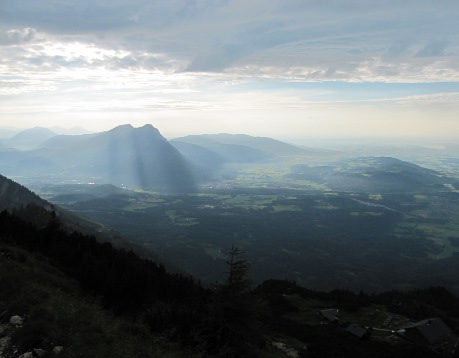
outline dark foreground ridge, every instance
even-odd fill
[[[307,290],[292,282],[269,280],[253,291],[248,284],[245,275],[249,266],[236,249],[232,249],[229,264],[229,274],[227,282],[205,289],[190,277],[168,272],[163,265],[140,258],[132,252],[114,249],[111,244],[97,242],[95,238],[75,232],[70,234],[62,229],[58,219],[54,215],[45,227],[39,228],[24,220],[30,211],[45,210],[27,206],[13,215],[4,210],[0,215],[0,285],[2,289],[0,303],[2,348],[4,357],[12,357],[38,348],[50,353],[57,347],[63,347],[62,356],[78,356],[83,352],[86,357],[106,355],[113,357],[145,356],[264,357],[368,357],[431,357],[439,355],[433,349],[450,356],[452,349],[401,338],[397,332],[427,318],[441,319],[453,339],[459,323],[459,300],[445,289],[433,288],[405,293],[395,292],[373,295],[342,290],[325,293]],[[318,313],[327,309],[336,309],[337,322],[328,324]],[[10,320],[16,315],[24,321],[13,327]],[[122,342],[127,342],[124,350],[114,351]],[[92,323],[88,322],[88,312],[93,312]],[[111,329],[107,328],[108,322],[116,322]],[[78,318],[70,312],[82,312]],[[137,353],[131,345],[135,340]],[[133,349],[126,354],[126,347]]]

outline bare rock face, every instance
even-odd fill
[[[10,318],[10,324],[14,326],[19,326],[23,324],[23,318],[19,317],[21,316],[15,315]]]

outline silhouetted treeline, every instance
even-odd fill
[[[361,292],[357,293],[347,290],[335,290],[328,292],[313,291],[297,285],[294,281],[282,280],[268,280],[254,289],[257,295],[264,298],[268,303],[270,314],[262,318],[267,330],[271,332],[279,332],[283,335],[294,338],[305,343],[304,349],[299,352],[301,357],[415,357],[435,357],[439,354],[424,347],[414,345],[401,341],[396,344],[388,344],[379,340],[362,340],[349,334],[342,325],[312,325],[287,318],[299,310],[286,297],[293,295],[298,295],[306,299],[315,299],[329,303],[330,307],[334,307],[349,311],[356,311],[362,307],[377,303],[389,306],[398,305],[398,310],[389,310],[410,317],[415,321],[416,317],[411,315],[413,306],[432,307],[427,304],[433,300],[437,302],[436,310],[424,311],[428,315],[419,317],[421,319],[437,316],[441,316],[453,329],[457,323],[459,304],[459,299],[442,287],[435,287],[407,292],[394,291],[375,295],[371,295]],[[454,312],[455,316],[447,315]],[[420,310],[415,312],[420,314]]]
[[[341,309],[352,311],[371,304],[384,304],[390,310],[413,318],[442,317],[454,328],[459,312],[459,299],[443,288],[435,287],[407,292],[389,292],[375,295],[342,290],[323,292],[309,290],[290,281],[268,280],[252,291],[246,281],[246,274],[249,264],[242,258],[238,258],[237,248],[232,250],[235,256],[227,262],[230,274],[227,281],[212,288],[204,289],[190,277],[167,272],[163,265],[141,258],[132,252],[113,248],[111,244],[98,242],[95,238],[75,232],[70,234],[63,229],[57,217],[51,211],[50,220],[46,226],[40,228],[4,210],[0,215],[0,241],[9,245],[19,246],[41,257],[79,282],[83,289],[100,299],[103,304],[114,312],[143,319],[151,330],[201,352],[207,357],[258,357],[260,352],[272,349],[269,338],[278,335],[294,338],[305,343],[304,351],[299,354],[310,357],[387,357],[429,357],[434,355],[428,350],[406,344],[393,346],[382,342],[364,342],[350,336],[339,327],[306,324],[287,318],[286,313],[293,314],[299,309],[285,297],[295,294],[305,298],[314,298]],[[39,209],[33,208],[29,213],[41,215]]]
[[[65,272],[71,277],[78,280],[83,288],[101,298],[104,305],[119,312],[138,311],[154,301],[178,301],[202,294],[204,291],[191,277],[167,272],[163,265],[139,257],[131,251],[114,249],[110,243],[100,243],[93,237],[84,235],[76,232],[69,234],[62,229],[57,218],[53,218],[47,226],[42,229],[37,229],[33,224],[26,222],[4,210],[0,215],[0,233],[3,241],[18,245],[32,252],[39,253],[49,259],[50,263],[54,264]]]
[[[51,215],[51,221],[41,230],[33,224],[3,210],[0,214],[0,241],[7,244],[18,246],[32,253],[38,254],[50,263],[78,281],[84,290],[100,298],[105,307],[119,314],[139,316],[144,319],[152,331],[156,332],[203,352],[207,352],[208,356],[229,357],[252,356],[253,342],[260,342],[260,333],[256,330],[255,305],[255,298],[247,287],[243,289],[227,284],[218,285],[212,289],[205,289],[195,282],[191,277],[167,272],[164,265],[141,258],[131,251],[115,249],[111,244],[98,242],[95,238],[76,232],[70,234],[63,229],[55,215]],[[25,217],[32,213],[41,210],[35,207],[26,213],[22,212]]]
[[[392,312],[401,314],[412,318],[415,320],[420,320],[431,317],[441,317],[450,327],[459,328],[459,299],[445,288],[441,287],[429,287],[422,289],[418,289],[406,292],[396,291],[391,291],[378,294],[373,298],[373,302],[383,304]]]
[[[356,311],[362,307],[372,304],[380,304],[386,306],[390,312],[398,313],[416,320],[421,320],[430,317],[440,317],[445,321],[454,323],[450,326],[454,327],[459,324],[459,298],[443,287],[431,287],[409,291],[391,291],[375,294],[368,294],[361,291],[357,293],[349,290],[335,290],[328,292],[313,291],[297,285],[296,282],[284,280],[267,280],[255,289],[258,294],[266,296],[270,304],[272,312],[276,312],[280,315],[284,313],[296,310],[287,300],[283,299],[283,295],[297,294],[307,299],[310,298],[328,302],[334,307],[348,311]]]

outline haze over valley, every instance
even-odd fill
[[[150,253],[206,282],[214,282],[224,279],[225,253],[233,244],[247,252],[253,264],[251,278],[257,284],[269,278],[289,279],[307,287],[323,290],[346,288],[376,292],[389,289],[410,289],[438,283],[458,293],[459,287],[454,270],[458,253],[459,178],[458,157],[446,148],[370,146],[366,149],[379,155],[356,155],[354,147],[328,148],[297,146],[270,138],[225,134],[185,136],[168,141],[152,124],[136,128],[130,125],[122,125],[105,132],[75,135],[58,135],[46,128],[30,128],[4,141],[5,146],[0,152],[0,161],[5,175],[25,185],[54,204],[108,227]],[[411,158],[413,162],[381,155],[386,150],[392,154],[398,150],[403,158]]]
[[[429,1],[311,0],[117,0],[109,2],[98,0],[0,0],[0,358],[26,358],[35,357],[188,358],[455,357],[459,356],[459,6],[458,0]]]

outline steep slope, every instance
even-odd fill
[[[56,215],[68,231],[77,230],[87,234],[96,235],[103,240],[112,239],[113,233],[107,228],[86,218],[54,205],[38,196],[27,188],[1,175],[0,176],[0,212],[6,210],[9,212],[15,212],[24,219],[40,227],[48,224],[54,215]]]
[[[137,186],[167,192],[181,192],[192,189],[195,185],[191,169],[185,158],[151,125],[147,125],[140,128],[134,128],[130,125],[124,125],[102,133],[74,136],[56,136],[41,144],[42,148],[31,151],[20,151],[6,150],[0,151],[0,164],[3,168],[3,173],[13,177],[21,176],[27,180],[23,182],[39,181],[48,183],[65,182],[85,182],[108,183],[116,185]]]
[[[117,185],[130,185],[153,188],[173,192],[179,192],[188,190],[194,186],[190,170],[185,160],[175,148],[170,145],[157,129],[150,125],[146,125],[140,128],[134,128],[129,125],[124,125],[90,138],[66,149],[62,153],[57,152],[55,157],[64,165],[64,161],[70,159],[72,169],[103,178],[108,182]]]
[[[147,308],[156,306],[162,302],[180,301],[185,304],[189,297],[200,297],[203,290],[188,277],[168,273],[163,265],[141,258],[126,250],[117,250],[107,243],[99,243],[92,237],[77,232],[69,233],[61,229],[58,221],[40,229],[13,214],[0,212],[0,311],[0,357],[11,358],[38,349],[47,356],[58,356],[52,353],[56,346],[63,347],[62,357],[188,357],[192,355],[172,346],[165,340],[157,341],[144,318]],[[21,323],[17,325],[11,323],[10,317],[19,315]],[[113,312],[123,313],[123,317],[114,317]],[[32,357],[32,353],[24,355]]]
[[[264,161],[270,159],[272,159],[273,155],[258,149],[245,145],[220,142],[221,141],[213,140],[210,136],[204,135],[202,136],[192,136],[174,139],[174,140],[170,142],[180,150],[184,147],[184,143],[200,147],[213,153],[223,159],[222,163],[226,162],[233,163],[251,163]],[[191,160],[195,162],[203,161],[201,154],[196,151],[192,152],[188,152],[188,155]]]
[[[178,150],[181,154],[193,167],[193,176],[199,181],[203,181],[212,179],[215,173],[226,163],[228,163],[228,159],[217,153],[201,146],[189,143],[176,141],[171,141],[172,146]]]
[[[15,209],[19,209],[28,205],[33,204],[44,208],[51,211],[51,204],[41,198],[26,188],[5,177],[0,174],[0,211],[6,210],[11,211]]]
[[[131,197],[137,194],[111,185],[60,185],[56,186],[48,185],[36,185],[33,189],[40,194],[52,191],[55,195],[51,195],[52,202],[45,200],[27,188],[5,177],[0,174],[0,213],[6,210],[39,228],[46,227],[55,217],[67,232],[77,231],[86,235],[92,235],[102,242],[108,241],[116,247],[131,250],[146,258],[158,260],[158,254],[152,250],[146,250],[118,232],[108,225],[101,224],[97,219],[91,220],[85,213],[77,214],[62,207],[63,204],[80,200],[88,200],[107,197]],[[179,271],[177,267],[163,258],[162,263],[172,270]],[[43,197],[50,198],[49,194]],[[61,195],[58,194],[61,189]]]
[[[159,342],[145,323],[124,317],[115,317],[87,292],[82,291],[80,284],[51,263],[49,259],[30,251],[3,242],[2,232],[0,234],[0,288],[2,286],[0,308],[3,314],[0,318],[0,357],[15,357],[35,350],[41,353],[46,352],[46,356],[58,356],[57,351],[62,351],[59,356],[66,357],[117,357],[121,358],[136,357],[154,358],[163,357],[176,358],[194,356],[189,352],[166,340]],[[9,322],[10,317],[15,315],[24,318],[22,325],[16,327]],[[107,259],[99,256],[100,260]]]

